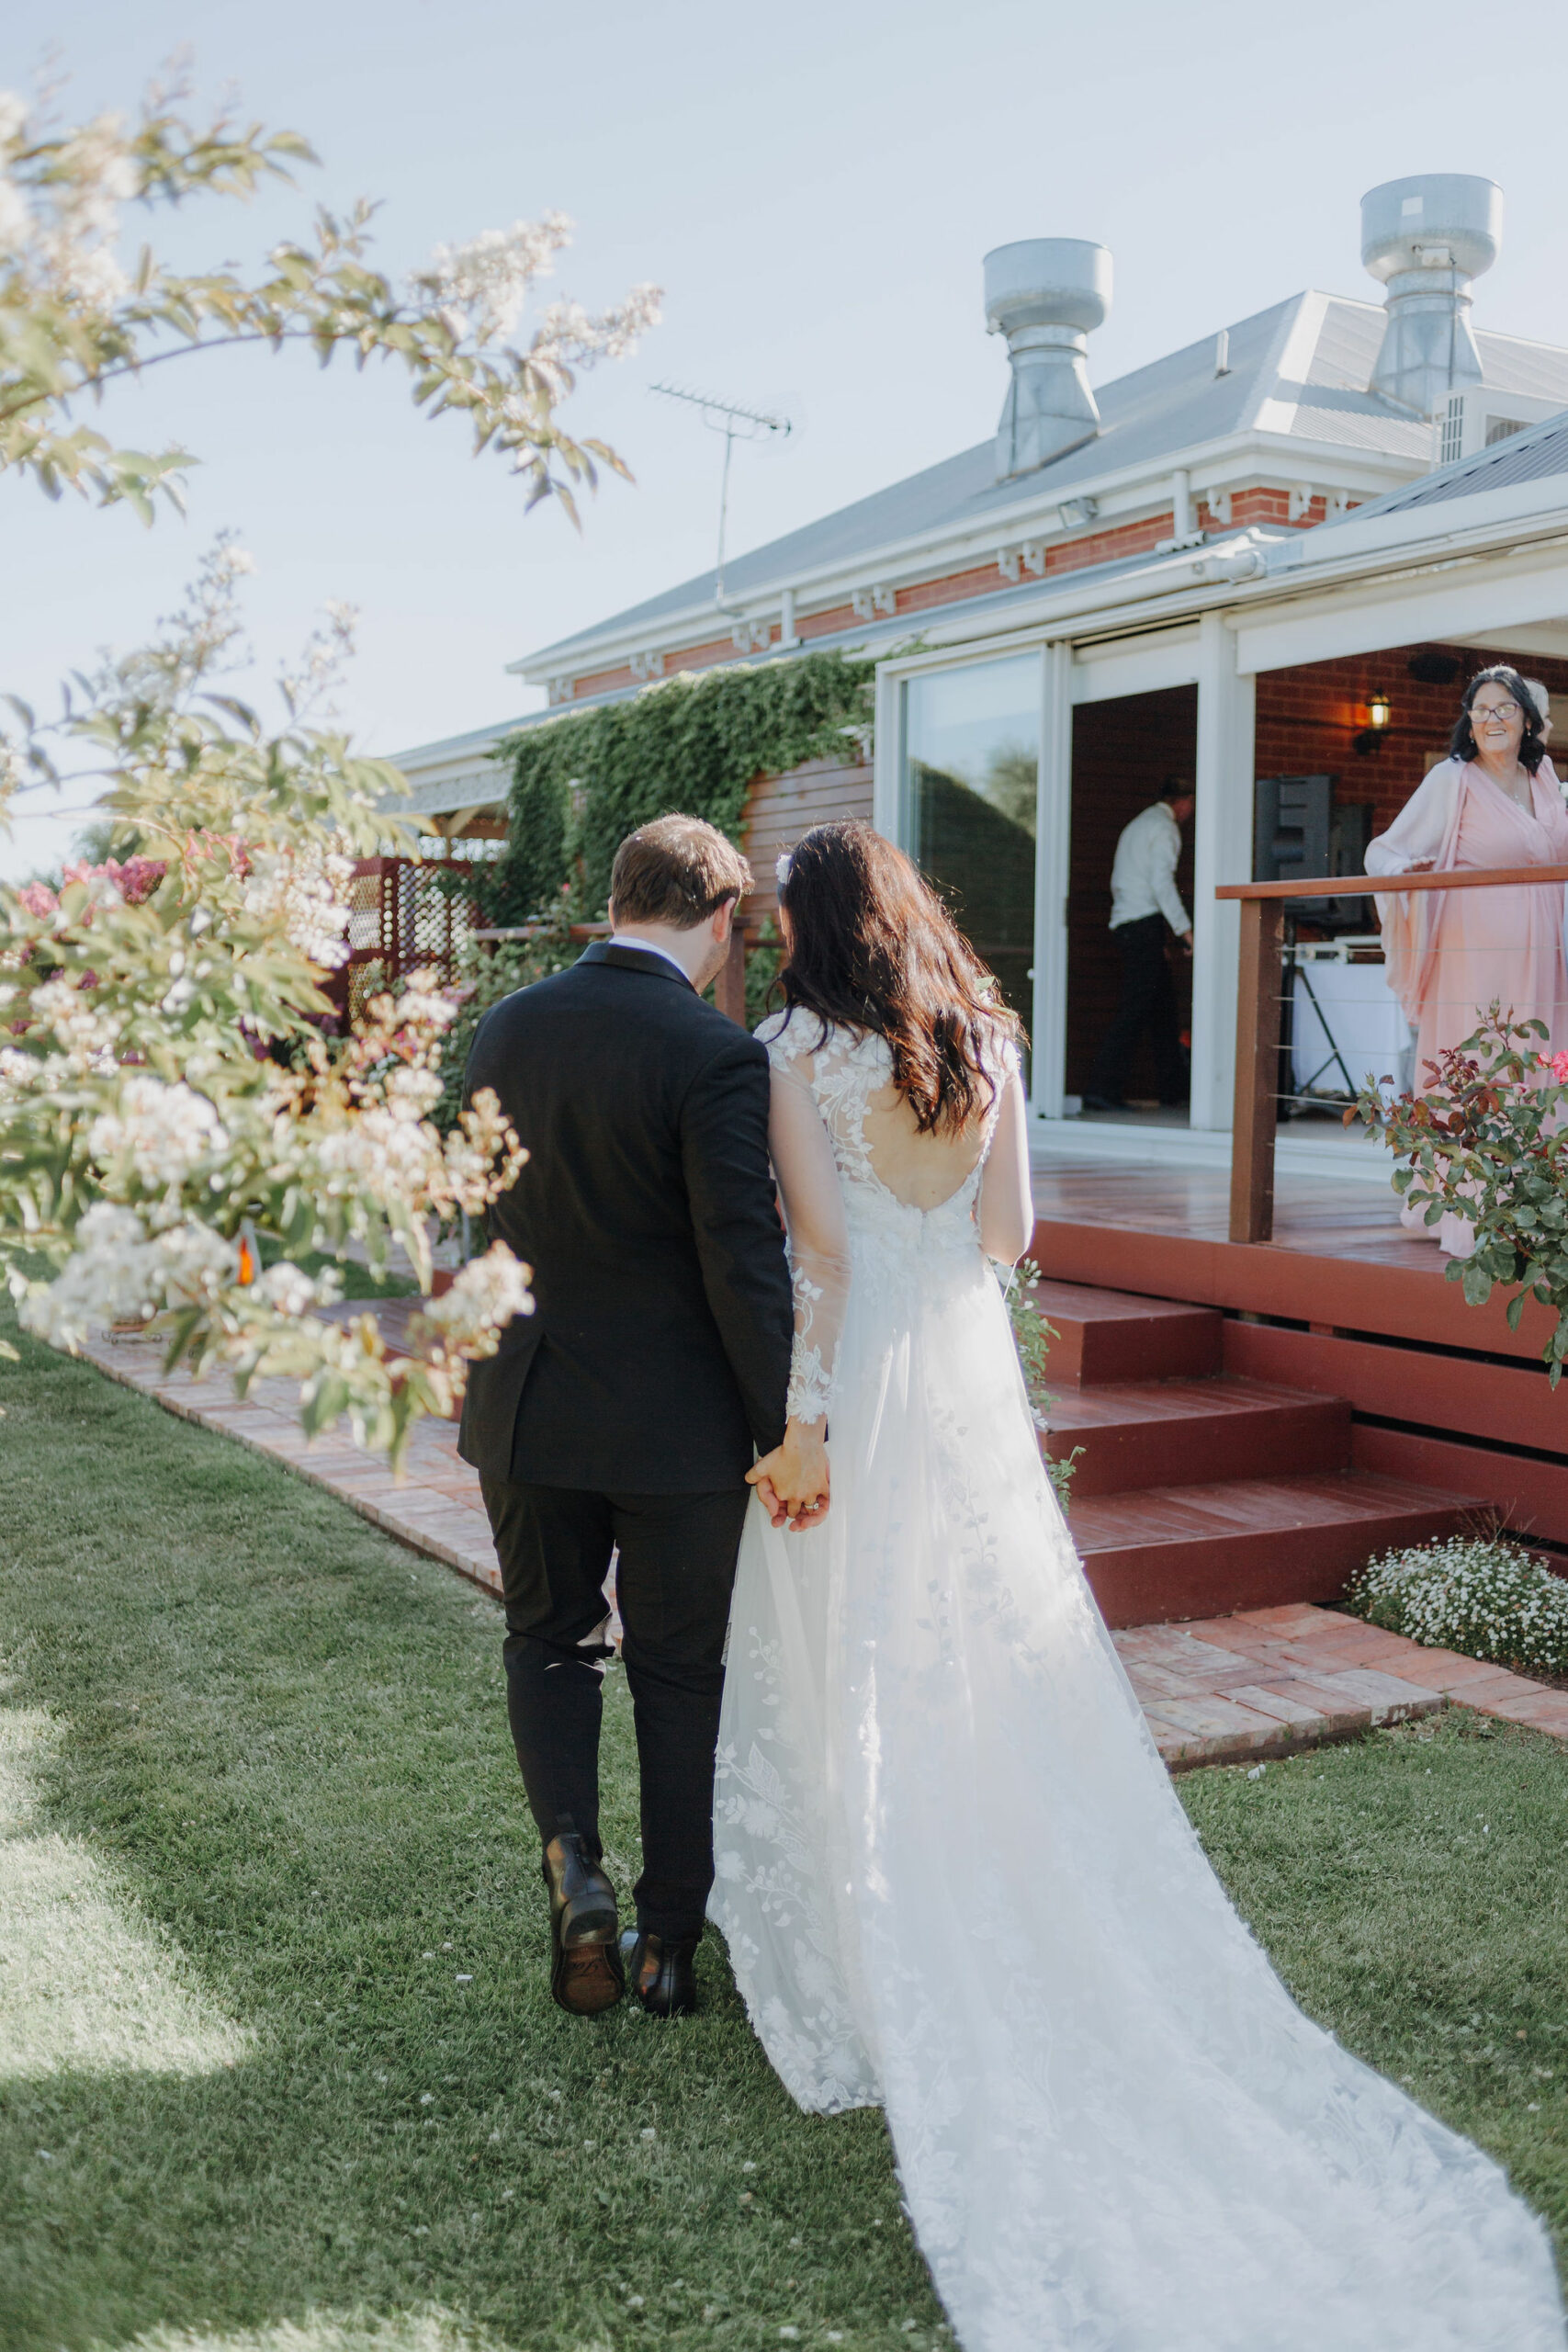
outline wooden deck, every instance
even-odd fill
[[[1228,1176],[1220,1170],[1139,1166],[1119,1161],[1043,1158],[1035,1166],[1034,1192],[1037,1221],[1032,1255],[1053,1279],[1220,1307],[1228,1312],[1297,1322],[1310,1329],[1538,1363],[1555,1318],[1531,1300],[1516,1333],[1508,1330],[1501,1290],[1482,1309],[1467,1306],[1436,1244],[1401,1228],[1395,1194],[1355,1180],[1283,1175],[1279,1179],[1274,1237],[1268,1244],[1228,1241]]]
[[[1036,1167],[1033,1256],[1051,1283],[1219,1311],[1219,1368],[1229,1382],[1252,1382],[1340,1402],[1351,1414],[1348,1462],[1358,1473],[1403,1482],[1497,1512],[1520,1534],[1568,1548],[1568,1380],[1553,1392],[1540,1360],[1555,1318],[1530,1300],[1516,1334],[1506,1324],[1506,1293],[1496,1291],[1484,1307],[1468,1306],[1436,1245],[1402,1229],[1394,1193],[1350,1179],[1281,1176],[1273,1240],[1264,1245],[1228,1241],[1228,1180],[1223,1171],[1060,1159]],[[1085,1343],[1112,1353],[1090,1379],[1169,1380],[1162,1351],[1179,1327],[1162,1317],[1139,1328],[1105,1302],[1089,1340],[1053,1351],[1052,1374],[1077,1380],[1075,1350]],[[1153,1462],[1163,1453],[1152,1430],[1130,1426],[1115,1442]],[[1167,1435],[1212,1454],[1215,1440],[1175,1414]],[[1224,1476],[1236,1476],[1250,1417],[1233,1420]],[[1106,1453],[1106,1476],[1119,1489],[1138,1483]],[[1055,1292],[1071,1321],[1072,1291]],[[1085,1504],[1100,1480],[1086,1479]]]
[[[1217,1170],[1158,1169],[1116,1161],[1062,1158],[1035,1163],[1034,1192],[1037,1215],[1044,1220],[1118,1227],[1228,1246],[1229,1175]],[[1269,1247],[1440,1274],[1445,1262],[1434,1244],[1401,1227],[1396,1195],[1361,1181],[1280,1175],[1277,1181],[1275,1234]]]

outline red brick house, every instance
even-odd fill
[[[827,814],[873,815],[964,902],[1034,1037],[1033,1101],[1044,1130],[1069,1148],[1084,1130],[1075,1104],[1113,982],[1107,876],[1117,831],[1173,772],[1196,777],[1201,803],[1188,864],[1198,936],[1191,977],[1192,1110],[1184,1150],[1222,1157],[1230,1108],[1235,911],[1214,904],[1213,884],[1253,873],[1256,777],[1330,775],[1333,807],[1360,811],[1351,835],[1384,823],[1447,741],[1454,693],[1434,678],[1507,652],[1559,693],[1568,687],[1568,593],[1539,575],[1543,527],[1568,482],[1541,459],[1526,480],[1503,439],[1554,448],[1532,429],[1568,404],[1568,351],[1469,326],[1469,279],[1494,254],[1500,199],[1488,182],[1433,177],[1371,192],[1363,208],[1364,249],[1387,303],[1307,291],[1213,332],[1117,381],[1090,389],[1089,340],[1110,299],[1110,258],[1100,248],[1055,240],[1003,248],[987,259],[987,320],[1010,350],[1007,405],[996,437],[727,564],[723,606],[707,574],[511,664],[562,709],[632,694],[681,671],[839,644],[879,659],[874,755],[758,782],[749,821],[760,876],[797,831]],[[403,754],[418,809],[442,833],[494,831],[500,821],[491,729]],[[1452,538],[1455,464],[1468,519],[1498,484],[1470,571],[1437,591],[1426,540]],[[1096,1121],[1093,1148],[1147,1154],[1147,1134],[1113,1135]],[[1415,295],[1388,248],[1422,254]],[[1469,461],[1490,448],[1515,464],[1512,476],[1489,458],[1470,488]],[[1386,698],[1387,725],[1368,727],[1376,697]],[[1430,362],[1435,302],[1443,354]]]

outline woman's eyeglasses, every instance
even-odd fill
[[[1483,720],[1490,718],[1495,718],[1506,723],[1510,723],[1521,716],[1520,706],[1511,699],[1489,706],[1482,706],[1472,711],[1472,720]]]

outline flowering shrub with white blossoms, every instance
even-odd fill
[[[1568,1581],[1543,1566],[1520,1545],[1502,1537],[1455,1537],[1387,1553],[1369,1562],[1350,1588],[1343,1606],[1371,1623],[1429,1646],[1447,1647],[1476,1659],[1552,1674],[1568,1674]]]
[[[433,415],[451,411],[471,418],[476,449],[500,450],[528,481],[529,501],[555,494],[575,516],[573,485],[594,485],[597,462],[626,470],[604,443],[566,435],[554,414],[582,368],[624,355],[660,317],[660,288],[643,284],[602,315],[568,301],[547,306],[525,344],[511,342],[533,286],[570,238],[570,223],[558,212],[438,250],[400,288],[368,265],[370,206],[359,203],[344,219],[319,209],[306,236],[276,244],[254,284],[227,263],[197,273],[175,273],[145,247],[132,263],[120,254],[126,208],[184,204],[199,196],[243,197],[315,159],[299,134],[243,124],[222,108],[202,122],[189,119],[184,87],[153,86],[134,119],[108,111],[78,127],[61,126],[15,94],[0,91],[0,466],[28,469],[54,495],[63,486],[132,502],[145,515],[156,492],[176,495],[185,452],[117,449],[100,431],[71,422],[65,402],[203,345],[305,345],[325,364],[336,351],[394,361],[410,373],[414,401]]]
[[[454,1003],[428,979],[374,1000],[354,1035],[340,1040],[322,984],[345,957],[352,861],[402,839],[383,813],[397,772],[355,753],[321,703],[351,639],[351,616],[334,607],[280,685],[283,724],[274,727],[222,686],[240,629],[236,589],[249,560],[222,539],[185,605],[148,645],[76,676],[53,723],[12,700],[17,724],[0,735],[0,823],[18,792],[87,787],[125,855],[68,867],[61,885],[0,888],[0,1262],[25,1329],[71,1350],[108,1323],[150,1321],[167,1336],[169,1362],[296,1380],[308,1430],[349,1415],[359,1439],[399,1456],[420,1413],[451,1411],[471,1361],[494,1351],[505,1323],[532,1308],[527,1272],[498,1243],[431,1300],[433,1239],[446,1225],[479,1215],[514,1178],[525,1158],[492,1094],[480,1094],[444,1136],[431,1120]],[[62,129],[0,93],[0,467],[152,513],[154,492],[176,493],[183,452],[128,452],[73,419],[71,403],[158,362],[220,344],[306,342],[324,363],[339,346],[406,366],[417,406],[468,413],[479,447],[502,450],[536,498],[570,492],[614,453],[562,433],[554,413],[580,366],[617,354],[658,317],[655,288],[595,319],[568,304],[545,310],[525,346],[506,343],[570,226],[558,214],[441,252],[400,291],[367,266],[368,207],[342,221],[320,212],[310,241],[276,246],[257,284],[227,265],[192,277],[119,253],[124,207],[246,193],[310,156],[302,141],[218,117],[198,129],[178,110],[184,94],[154,92],[133,124],[114,114]],[[380,1272],[399,1246],[428,1298],[409,1329],[410,1354],[389,1355],[373,1312],[333,1317],[339,1282],[299,1261],[357,1254]]]
[[[389,1357],[370,1310],[346,1325],[321,1315],[338,1296],[334,1275],[307,1273],[298,1258],[358,1250],[379,1270],[396,1241],[429,1291],[433,1228],[483,1209],[516,1174],[523,1156],[492,1096],[481,1096],[444,1137],[431,1121],[453,1001],[425,982],[374,999],[351,1037],[329,1038],[320,982],[345,956],[347,850],[378,845],[389,772],[300,717],[280,735],[214,685],[238,627],[233,549],[221,545],[162,639],[89,677],[54,735],[110,751],[104,806],[139,841],[137,859],[72,867],[59,892],[39,883],[0,893],[0,1251],[24,1329],[69,1350],[113,1322],[159,1317],[174,1360],[227,1366],[242,1388],[259,1374],[298,1379],[306,1427],[315,1430],[346,1410],[363,1438],[397,1453],[420,1411],[450,1411],[470,1359],[492,1351],[510,1317],[530,1309],[525,1270],[492,1250],[413,1326],[414,1357]],[[36,728],[24,739],[32,756],[54,758]]]

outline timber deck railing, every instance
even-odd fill
[[[1216,888],[1216,899],[1242,902],[1229,1224],[1231,1242],[1268,1242],[1272,1238],[1280,1057],[1283,998],[1281,953],[1285,902],[1344,898],[1361,878],[1340,876],[1332,879],[1230,884]],[[1454,869],[1365,878],[1365,894],[1568,883],[1568,865],[1495,869]]]

